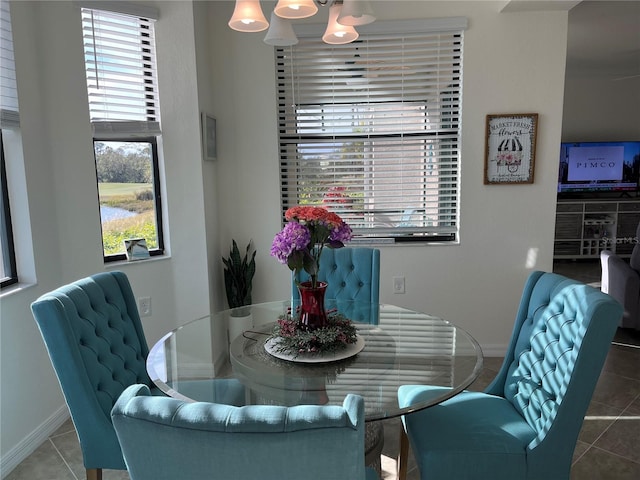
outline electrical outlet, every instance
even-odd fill
[[[139,298],[138,299],[138,308],[140,316],[143,317],[150,316],[151,314],[151,298],[149,297],[141,297]]]
[[[396,294],[404,294],[405,292],[405,277],[401,276],[396,276],[398,277],[393,277],[393,293]]]

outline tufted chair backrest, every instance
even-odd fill
[[[564,445],[574,445],[577,436],[622,312],[621,306],[612,298],[596,289],[553,273],[533,272],[529,278],[523,294],[510,345],[501,370],[492,384],[487,388],[487,392],[501,395],[508,399],[538,434],[528,448],[533,449],[541,447],[550,436],[552,440],[546,449],[562,449]],[[563,436],[574,437],[573,441],[562,441]]]
[[[361,396],[348,395],[341,406],[302,405],[290,407],[263,405],[239,407],[203,402],[189,403],[169,398],[150,397],[148,388],[142,385],[129,387],[123,394],[112,411],[113,422],[119,437],[132,480],[155,480],[159,478],[187,480],[303,478],[307,480],[334,479],[365,480],[364,450],[364,402]]]
[[[374,319],[365,319],[370,323],[377,323],[377,316],[371,310],[363,311],[364,304],[372,304],[377,305],[379,301],[380,251],[376,249],[361,247],[345,247],[337,249],[324,248],[321,255],[318,280],[329,283],[324,298],[339,301],[355,301],[362,304],[358,311],[342,312],[350,316],[353,320],[362,321],[369,315],[374,315]],[[300,298],[295,282],[292,282],[292,296],[295,301]],[[309,280],[309,275],[303,271],[295,279],[300,282]]]
[[[125,468],[111,424],[110,411],[124,389],[133,384],[150,384],[145,365],[148,349],[130,283],[123,272],[104,272],[79,280],[42,296],[32,304],[31,308],[43,338],[79,435],[85,459],[85,465],[95,463],[91,458],[100,445],[109,443],[103,434],[96,434],[96,426],[111,430],[116,441],[114,449],[115,466],[96,465],[105,468]]]

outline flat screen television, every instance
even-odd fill
[[[611,193],[638,193],[638,182],[640,178],[640,141],[630,141],[628,142],[565,142],[561,143],[558,183],[558,196]]]

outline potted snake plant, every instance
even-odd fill
[[[252,283],[256,268],[255,263],[256,250],[252,246],[251,240],[246,248],[244,256],[242,256],[235,240],[232,240],[232,247],[227,258],[222,258],[224,265],[224,282],[227,300],[231,313],[229,320],[229,340],[233,340],[238,335],[252,326],[252,320],[249,306],[252,302],[251,296],[252,290]]]

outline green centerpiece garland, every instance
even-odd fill
[[[336,311],[327,312],[327,326],[315,329],[310,329],[300,323],[298,319],[283,315],[280,316],[270,338],[278,340],[275,351],[296,357],[301,354],[314,354],[318,355],[343,350],[347,345],[357,343],[357,330],[350,320]]]

